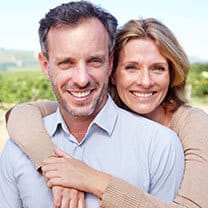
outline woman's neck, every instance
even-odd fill
[[[145,117],[161,124],[167,127],[170,127],[171,120],[173,113],[169,111],[167,111],[161,104],[159,107],[152,112],[148,114],[142,115]]]

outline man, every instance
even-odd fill
[[[51,10],[40,22],[39,34],[42,53],[39,54],[39,61],[44,74],[49,78],[58,102],[58,111],[44,118],[44,125],[56,146],[76,158],[95,168],[124,179],[138,187],[158,197],[168,201],[173,199],[179,186],[183,173],[183,151],[175,134],[171,131],[155,123],[118,108],[107,93],[108,81],[111,71],[113,59],[112,51],[115,38],[117,22],[112,15],[84,1],[64,4]],[[28,158],[10,139],[5,147],[1,157],[0,174],[0,203],[3,208],[36,207],[40,208],[52,207],[52,192],[46,185],[43,177],[37,172]],[[94,195],[86,194],[86,206],[90,208],[99,207],[98,200]]]

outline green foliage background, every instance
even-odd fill
[[[196,63],[191,65],[191,69],[188,78],[187,83],[191,84],[192,86],[192,96],[195,97],[201,97],[208,96],[208,64]]]
[[[39,70],[33,71],[29,70],[31,71],[10,71],[0,72],[0,102],[5,103],[20,103],[34,100],[45,99],[54,99],[54,95],[51,89],[50,82],[43,76],[42,72],[38,71]]]

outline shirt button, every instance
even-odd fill
[[[80,146],[76,144],[76,148],[75,146],[73,157],[79,160],[82,160],[83,156],[83,150]]]

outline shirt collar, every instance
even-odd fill
[[[118,115],[118,108],[112,99],[110,95],[108,95],[108,98],[106,103],[99,113],[97,115],[91,124],[91,125],[96,124],[110,135],[111,135],[115,125]]]
[[[118,108],[110,96],[109,94],[108,97],[108,98],[106,103],[99,113],[97,115],[90,125],[89,130],[91,126],[92,126],[95,124],[105,131],[110,135],[111,135],[115,125],[117,119],[118,113]],[[65,133],[69,135],[70,134],[66,125],[61,115],[59,108],[57,108],[56,112],[44,118],[45,123],[45,127],[47,131],[51,138],[53,136],[60,126]]]
[[[59,127],[61,127],[63,131],[67,134],[69,134],[68,128],[67,127],[61,115],[59,108],[57,108],[56,112],[46,117],[44,119],[46,118],[48,120],[45,123],[45,127],[50,137],[52,137],[55,133]]]

